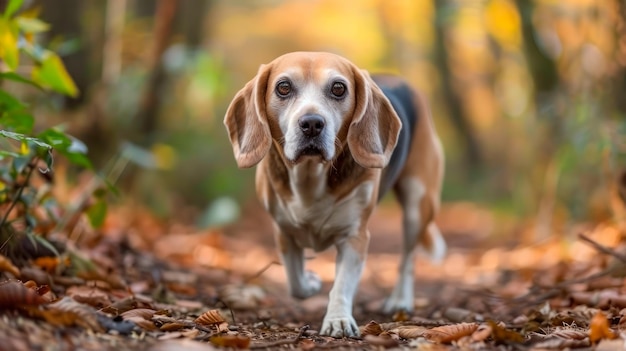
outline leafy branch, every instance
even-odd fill
[[[75,97],[80,93],[58,54],[42,45],[39,40],[40,34],[47,32],[50,26],[38,18],[39,8],[23,8],[23,0],[9,0],[4,10],[0,15],[0,208],[5,207],[0,224],[0,235],[2,239],[0,250],[5,251],[7,244],[15,240],[15,234],[26,234],[30,241],[48,243],[33,234],[42,221],[53,223],[48,227],[59,229],[57,225],[62,218],[58,214],[64,212],[49,189],[33,184],[33,175],[36,168],[44,179],[53,179],[47,173],[52,172],[54,163],[53,154],[60,154],[73,164],[85,169],[94,170],[91,162],[87,156],[87,148],[84,143],[68,134],[59,127],[52,127],[35,133],[35,118],[29,105],[5,88],[18,84],[33,87],[39,92],[50,92]],[[101,225],[105,214],[104,196],[101,191],[94,191],[92,210],[87,205],[84,210],[94,226]]]

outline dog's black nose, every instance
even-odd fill
[[[301,129],[304,135],[308,137],[316,137],[321,133],[324,128],[325,124],[324,120],[321,116],[314,114],[308,114],[301,117],[298,122]]]

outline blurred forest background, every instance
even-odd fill
[[[37,124],[64,124],[68,132],[86,143],[96,169],[125,168],[118,184],[125,194],[121,199],[148,207],[160,216],[209,225],[233,219],[253,197],[253,170],[237,170],[222,122],[224,112],[235,93],[255,74],[259,66],[288,51],[330,51],[344,56],[371,72],[390,72],[402,75],[428,96],[447,153],[447,171],[443,197],[445,202],[472,202],[503,216],[529,219],[539,238],[584,220],[605,220],[622,215],[618,207],[626,150],[626,6],[621,0],[374,0],[344,1],[322,0],[158,0],[110,0],[106,1],[48,0],[26,2],[27,6],[41,6],[40,18],[51,25],[44,41],[60,55],[81,93],[75,98],[42,96],[33,88],[6,83],[3,87],[31,102],[39,116]],[[69,178],[80,181],[80,173]]]

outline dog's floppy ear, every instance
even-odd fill
[[[272,142],[266,111],[266,103],[265,98],[267,87],[267,82],[271,69],[271,65],[261,65],[256,76],[243,87],[236,95],[228,108],[224,120],[224,124],[228,132],[237,164],[241,168],[249,168],[259,163],[269,150]]]
[[[388,163],[395,147],[402,124],[391,104],[378,86],[374,82],[366,71],[352,67],[355,85],[355,107],[353,117],[348,131],[347,142],[351,153],[358,164],[366,168],[384,168]]]

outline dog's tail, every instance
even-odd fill
[[[442,261],[445,255],[447,250],[447,246],[445,241],[438,227],[434,221],[428,224],[423,233],[420,244],[432,262],[438,264]]]

